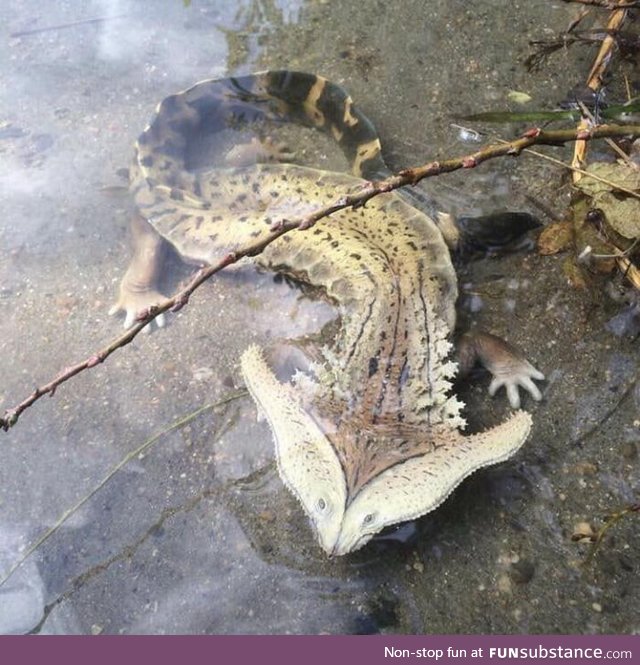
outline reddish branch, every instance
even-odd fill
[[[338,198],[333,202],[300,219],[278,221],[271,229],[271,233],[262,240],[248,245],[225,257],[214,265],[201,268],[185,287],[161,305],[152,307],[140,313],[135,324],[105,347],[78,364],[68,367],[47,384],[37,388],[25,399],[13,408],[8,409],[0,419],[0,429],[6,431],[14,426],[23,412],[47,393],[52,396],[60,385],[79,373],[104,362],[112,353],[128,344],[152,321],[160,314],[167,311],[176,311],[183,307],[197,288],[215,274],[243,258],[256,256],[279,237],[295,229],[303,230],[311,227],[318,221],[342,209],[363,207],[374,196],[409,185],[414,185],[423,179],[466,168],[473,168],[490,159],[506,155],[517,156],[525,149],[535,145],[549,145],[558,146],[570,141],[595,139],[609,137],[640,136],[640,125],[603,125],[587,130],[549,130],[532,129],[514,141],[489,145],[472,154],[442,161],[434,161],[421,166],[404,170],[381,181],[366,182],[355,192]]]

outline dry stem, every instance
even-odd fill
[[[594,93],[598,93],[602,88],[605,72],[611,59],[616,42],[616,34],[623,24],[627,14],[626,10],[634,3],[629,0],[621,0],[612,11],[607,24],[606,33],[588,76],[586,84]],[[579,140],[575,143],[572,165],[578,168],[582,168],[586,162],[587,145],[585,141]],[[590,126],[591,122],[586,116],[579,124],[578,130],[582,130]],[[574,183],[582,177],[579,172],[574,171],[573,179]]]
[[[630,0],[626,2],[623,0],[616,2],[608,0],[561,0],[566,3],[574,3],[604,8],[610,10],[640,7],[640,2],[636,0]]]
[[[303,230],[311,227],[318,221],[342,209],[362,207],[375,196],[409,185],[414,185],[423,179],[465,168],[472,168],[488,160],[506,155],[517,156],[525,149],[535,145],[551,145],[558,146],[570,141],[595,139],[607,137],[640,136],[640,125],[603,125],[587,130],[554,130],[544,131],[537,128],[528,131],[521,137],[510,142],[489,145],[472,154],[441,161],[434,161],[418,167],[406,169],[381,181],[365,183],[356,191],[338,198],[333,202],[298,220],[282,220],[274,224],[269,235],[226,256],[214,265],[201,268],[183,288],[161,305],[152,307],[140,313],[135,324],[105,347],[78,364],[68,367],[48,383],[35,389],[27,398],[14,407],[7,409],[0,419],[0,429],[7,431],[14,426],[23,412],[46,394],[53,395],[59,386],[77,374],[103,362],[118,349],[127,345],[152,321],[160,314],[169,310],[176,311],[183,307],[197,288],[216,273],[244,258],[258,255],[269,245],[283,235],[295,229]]]

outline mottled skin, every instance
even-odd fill
[[[321,287],[339,311],[341,326],[331,347],[323,347],[308,373],[299,373],[290,384],[279,383],[257,346],[242,354],[242,372],[249,390],[272,426],[280,475],[309,515],[324,551],[338,556],[359,548],[385,526],[419,516],[437,507],[464,478],[480,467],[507,459],[522,445],[531,428],[531,416],[519,410],[498,427],[471,436],[462,435],[461,403],[449,392],[458,365],[449,358],[457,295],[457,280],[442,233],[432,219],[393,192],[375,198],[364,208],[340,211],[306,232],[291,232],[272,244],[256,260],[260,265]],[[120,298],[114,310],[125,309],[129,325],[139,310],[163,298],[155,289],[165,240],[187,260],[206,264],[265,235],[276,220],[299,218],[363,183],[362,178],[286,164],[248,164],[245,146],[236,150],[244,165],[195,174],[185,168],[189,146],[203,130],[214,131],[239,114],[254,120],[265,115],[310,124],[331,134],[349,158],[356,176],[379,177],[387,173],[375,130],[342,89],[314,75],[270,71],[260,75],[206,82],[165,100],[139,140],[130,185],[140,214],[133,223],[134,257],[121,286]],[[492,391],[505,384],[512,405],[519,405],[518,384],[539,400],[541,394],[531,380],[544,377],[500,340],[487,335],[465,343],[465,364],[478,357],[494,372]]]

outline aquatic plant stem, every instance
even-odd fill
[[[604,523],[593,536],[591,540],[591,546],[587,555],[583,563],[584,568],[589,566],[593,561],[608,531],[624,518],[634,514],[640,513],[640,503],[633,503],[621,509],[606,516]]]
[[[278,221],[271,228],[271,232],[263,239],[247,245],[225,256],[216,264],[202,267],[183,288],[160,305],[154,306],[140,312],[133,326],[86,359],[65,369],[49,382],[37,388],[26,398],[15,406],[6,410],[0,420],[0,430],[7,431],[16,424],[22,413],[45,395],[53,395],[59,386],[81,372],[101,364],[118,349],[125,347],[148,325],[158,316],[167,311],[177,311],[185,306],[196,289],[218,272],[244,258],[257,256],[281,236],[296,229],[303,230],[311,228],[316,222],[346,208],[360,208],[376,196],[410,185],[414,185],[423,179],[462,169],[473,168],[491,159],[506,156],[518,156],[522,151],[535,145],[560,146],[568,142],[613,137],[640,137],[640,125],[601,125],[587,129],[543,130],[536,128],[532,129],[513,141],[491,144],[471,154],[439,161],[433,161],[417,167],[405,169],[383,180],[363,183],[357,190],[338,197],[332,202],[299,219]]]
[[[248,391],[240,390],[225,397],[217,402],[200,407],[195,411],[180,418],[150,437],[146,441],[123,457],[89,492],[82,497],[72,506],[63,512],[59,519],[36,540],[32,545],[28,547],[0,579],[0,588],[4,585],[21,565],[42,545],[72,516],[110,481],[118,472],[132,460],[141,456],[163,436],[188,424],[204,413],[219,408],[248,395]]]

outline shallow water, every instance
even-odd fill
[[[439,510],[403,530],[398,538],[380,540],[347,557],[329,561],[318,547],[294,498],[283,488],[274,466],[271,433],[246,396],[237,397],[167,434],[123,467],[0,587],[0,632],[95,633],[639,632],[638,519],[624,519],[608,536],[591,568],[579,568],[587,548],[570,540],[575,523],[588,521],[598,526],[605,514],[637,499],[640,482],[637,347],[604,328],[621,307],[602,295],[570,291],[558,259],[521,253],[463,268],[462,285],[483,307],[473,319],[520,346],[547,376],[544,402],[523,404],[534,414],[535,432],[514,459],[469,478]],[[9,407],[66,366],[91,354],[121,330],[107,314],[126,263],[129,201],[121,191],[133,144],[160,99],[205,78],[283,67],[317,72],[345,86],[378,127],[389,164],[396,168],[472,151],[452,125],[456,114],[507,107],[509,90],[528,92],[534,108],[553,107],[587,72],[593,52],[586,49],[557,53],[540,73],[528,74],[521,64],[531,39],[551,36],[575,16],[576,8],[559,2],[410,2],[194,2],[187,8],[178,0],[155,2],[59,2],[43,11],[41,2],[12,0],[5,8],[0,107],[0,149],[0,189],[5,208],[0,224],[0,403]],[[79,376],[27,411],[14,429],[0,437],[0,576],[131,451],[181,417],[239,393],[238,355],[249,345],[317,331],[331,312],[281,281],[248,268],[206,284],[164,330],[140,337],[101,366]],[[493,161],[476,170],[439,178],[428,187],[443,207],[456,214],[479,214],[506,208],[539,212],[531,197],[560,214],[570,195],[558,169],[534,158]],[[490,401],[485,376],[462,389],[472,427],[488,426],[508,412],[503,394]],[[165,285],[168,291],[189,271],[177,265]],[[60,26],[97,16],[103,21]]]

